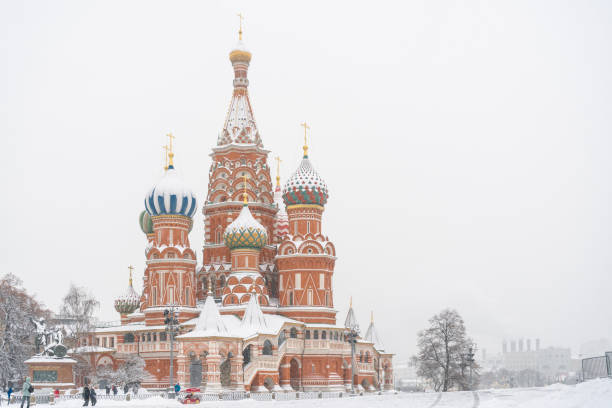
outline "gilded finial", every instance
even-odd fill
[[[164,170],[167,170],[168,168],[168,157],[169,149],[167,145],[164,145],[163,148],[164,149],[165,161]]]
[[[237,15],[239,18],[240,23],[239,24],[239,40],[242,41],[242,35],[243,31],[242,28],[244,16],[243,17],[242,13],[237,13]]]
[[[135,267],[133,265],[129,265],[128,267],[129,271],[129,276],[130,274],[129,281],[129,286],[131,287],[133,283],[132,272]]]
[[[310,126],[305,122],[300,125],[303,127],[304,127],[304,144],[303,148],[304,154],[304,158],[306,158],[308,157],[308,153],[307,134],[307,130],[310,129]]]
[[[375,322],[374,321],[373,315],[373,311],[371,311],[371,323]]]
[[[169,139],[169,147],[167,147],[167,151],[168,159],[167,169],[170,168],[174,168],[173,165],[173,159],[174,155],[173,150],[173,141],[176,137],[171,132],[166,135]]]
[[[350,296],[350,308],[352,308],[352,296]]]
[[[282,161],[278,155],[275,159],[277,162],[277,168],[276,183],[277,187],[280,187],[280,164]]]
[[[245,171],[244,178],[244,184],[243,201],[244,205],[248,205],[248,201],[247,186],[247,175]]]

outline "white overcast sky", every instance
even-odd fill
[[[70,282],[90,288],[102,303],[100,319],[117,320],[112,301],[127,286],[127,265],[137,265],[137,283],[140,288],[146,240],[137,223],[146,191],[162,175],[164,133],[175,132],[176,166],[202,202],[206,194],[211,149],[223,124],[232,88],[232,70],[227,56],[237,38],[238,10],[246,15],[244,38],[253,55],[249,76],[256,119],[266,148],[283,158],[282,176],[285,180],[299,163],[302,143],[301,122],[307,120],[312,125],[311,160],[331,188],[322,228],[336,244],[338,256],[334,277],[335,301],[342,322],[351,296],[364,330],[373,309],[379,332],[388,349],[403,360],[416,350],[416,332],[426,326],[428,318],[446,307],[456,308],[464,317],[470,334],[489,352],[499,351],[502,338],[540,337],[543,344],[576,347],[584,341],[612,336],[612,271],[611,238],[612,4],[608,1],[485,1],[319,2],[79,1],[3,1],[0,5],[0,132],[1,138],[0,273],[15,272],[41,301],[56,310]],[[203,218],[199,210],[190,240],[201,261]]]

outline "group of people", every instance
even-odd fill
[[[21,408],[26,404],[27,408],[31,407],[30,406],[30,398],[34,390],[33,386],[31,384],[31,378],[28,376],[23,384],[22,391]],[[14,391],[12,385],[9,384],[9,386],[6,392],[7,394],[7,402],[9,405],[11,400],[11,396]],[[0,405],[2,405],[2,401],[3,399],[0,393]]]

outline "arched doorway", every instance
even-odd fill
[[[226,359],[221,363],[220,368],[220,378],[221,386],[224,388],[229,388],[231,385],[231,362],[230,360],[231,356],[231,352]]]
[[[264,380],[264,385],[269,392],[272,392],[274,389],[274,380],[271,378],[273,377],[266,377]]]
[[[202,384],[202,374],[203,368],[202,361],[193,357],[190,363],[190,387],[200,387]]]
[[[292,388],[297,391],[300,389],[300,365],[298,361],[294,358],[293,358],[290,363],[290,383]]]
[[[363,379],[361,383],[361,385],[365,391],[369,391],[370,383],[368,380],[369,379]]]

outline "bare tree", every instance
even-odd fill
[[[99,302],[83,288],[71,284],[68,292],[64,298],[61,308],[61,313],[63,317],[67,318],[66,322],[67,330],[66,345],[74,348],[78,347],[82,339],[90,333],[94,327],[94,323],[93,314],[99,306]]]
[[[434,390],[446,392],[456,386],[462,389],[470,388],[469,372],[466,368],[470,369],[473,375],[477,366],[474,361],[466,363],[466,354],[472,342],[466,336],[466,331],[463,320],[456,310],[446,309],[431,318],[429,328],[418,333],[418,354],[412,358],[417,366],[417,374],[431,382]]]

